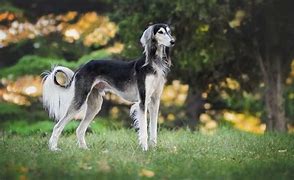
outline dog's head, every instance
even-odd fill
[[[144,48],[145,47],[151,45],[153,41],[154,42],[158,44],[156,45],[162,45],[167,47],[171,47],[174,46],[175,42],[175,39],[172,37],[171,32],[171,31],[168,25],[164,24],[156,24],[149,26],[144,32],[140,40]]]
[[[146,61],[144,65],[148,64],[153,59],[155,59],[156,53],[158,48],[161,47],[161,49],[160,56],[163,61],[158,62],[163,66],[171,67],[170,52],[170,47],[174,46],[175,42],[175,41],[174,37],[172,37],[170,28],[168,25],[164,24],[155,24],[150,26],[144,31],[144,32],[140,40],[141,43],[144,48],[144,52],[146,56]]]

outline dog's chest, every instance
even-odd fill
[[[156,75],[149,75],[147,76],[145,81],[146,91],[150,91],[148,92],[152,94],[152,93],[157,91],[157,90],[162,88],[162,85],[163,87],[166,81],[166,79],[163,75],[159,74],[154,74]]]

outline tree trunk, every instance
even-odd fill
[[[283,68],[285,71],[285,66],[289,66],[288,59],[285,55],[284,48],[286,48],[281,45],[285,42],[283,34],[283,29],[284,25],[280,23],[284,17],[279,13],[284,11],[284,8],[288,6],[284,4],[282,5],[277,1],[271,3],[267,3],[264,7],[263,14],[264,25],[263,26],[263,42],[259,43],[259,47],[257,41],[255,41],[255,48],[254,48],[257,52],[256,56],[263,76],[263,80],[265,84],[265,98],[267,119],[266,122],[266,131],[287,132],[287,123],[285,113],[284,99],[283,94],[284,90],[283,85],[283,80],[285,77],[285,72],[283,72]]]
[[[277,56],[273,56],[273,63],[269,66],[271,70],[267,72],[267,76],[265,78],[266,91],[265,95],[266,109],[267,115],[266,130],[269,131],[286,132],[287,130],[286,126],[285,107],[284,108],[283,90],[282,75],[281,68],[282,70],[281,63],[281,59]]]
[[[263,59],[259,52],[256,52],[256,57],[260,67],[265,85],[265,101],[267,118],[266,121],[266,131],[270,131],[285,132],[287,131],[287,124],[285,112],[283,93],[284,91],[282,78],[283,73],[282,71],[281,56],[277,53],[273,53],[276,51],[267,51],[266,55]]]
[[[195,130],[196,126],[198,123],[200,114],[204,112],[203,106],[205,102],[201,96],[201,92],[196,90],[192,87],[189,87],[189,89],[186,101],[185,113],[188,120],[187,124],[188,126],[191,130]]]
[[[264,57],[262,57],[259,51],[256,51],[258,49],[258,44],[255,40],[254,45],[255,43],[255,55],[260,67],[265,85],[265,101],[267,118],[266,121],[266,131],[287,132],[287,122],[285,114],[285,110],[283,92],[284,92],[283,83],[283,77],[282,66],[285,64],[282,64],[282,57],[279,52],[273,49],[269,50],[268,47],[266,51]]]

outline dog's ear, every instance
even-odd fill
[[[153,25],[151,26],[150,26],[144,31],[142,36],[141,37],[140,41],[143,47],[146,47],[150,42],[151,44],[151,42],[154,37],[153,29]]]

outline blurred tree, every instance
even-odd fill
[[[92,59],[99,59],[108,57],[113,53],[119,53],[123,48],[123,44],[113,40],[118,30],[116,24],[110,21],[108,17],[100,15],[92,10],[94,9],[103,12],[105,7],[99,3],[90,1],[79,2],[78,4],[71,4],[78,1],[72,1],[69,5],[67,1],[61,1],[55,2],[43,0],[37,0],[26,3],[16,0],[8,1],[4,0],[0,2],[0,63],[0,102],[11,102],[20,105],[35,105],[40,107],[40,103],[33,103],[30,101],[37,101],[37,98],[30,98],[32,95],[32,91],[41,91],[41,85],[40,74],[54,65],[63,65],[75,69],[86,62]],[[28,74],[36,77],[38,81],[34,82],[30,81],[31,76],[23,76]],[[100,4],[103,8],[95,9]],[[30,84],[22,83],[28,80]]]
[[[266,3],[258,9],[255,6],[254,1],[252,1],[252,17],[257,17],[252,19],[252,23],[256,29],[256,34],[252,37],[252,53],[253,57],[257,62],[260,68],[263,80],[265,84],[265,97],[267,117],[267,130],[271,131],[275,130],[284,132],[286,129],[286,123],[285,110],[284,97],[283,97],[285,82],[291,66],[290,65],[294,55],[293,51],[294,45],[293,41],[294,39],[294,35],[293,31],[294,23],[292,17],[294,17],[294,12],[292,8],[294,7],[294,2],[289,0],[282,1],[271,1]]]
[[[120,30],[120,35],[124,42],[127,43],[125,54],[129,56],[133,56],[138,55],[139,51],[138,39],[141,31],[148,23],[165,22],[170,23],[174,29],[174,33],[177,39],[176,45],[173,58],[173,71],[171,78],[175,77],[179,78],[190,85],[186,113],[193,127],[200,113],[204,100],[201,95],[201,92],[206,89],[208,84],[212,82],[216,82],[227,77],[233,77],[240,82],[243,90],[247,90],[252,92],[259,89],[259,83],[264,83],[264,96],[267,118],[266,117],[267,130],[272,131],[274,130],[284,132],[286,129],[286,123],[284,102],[283,95],[285,76],[289,71],[290,63],[293,56],[292,50],[294,45],[293,31],[294,23],[292,22],[294,2],[290,0],[276,1],[278,0],[253,0],[249,1],[243,0],[207,0],[187,1],[189,0],[173,1],[159,0],[147,1],[121,0],[115,2],[113,16],[114,19],[119,22]],[[219,104],[210,97],[210,101]]]
[[[41,56],[71,60],[76,60],[83,55],[89,53],[97,48],[97,46],[84,46],[84,42],[76,41],[73,43],[68,40],[64,41],[64,35],[69,28],[65,27],[71,25],[76,27],[78,26],[85,25],[85,22],[92,25],[92,27],[81,29],[83,38],[94,30],[94,28],[99,26],[100,17],[93,17],[93,12],[98,11],[100,14],[110,10],[107,4],[102,1],[84,0],[86,1],[74,0],[33,0],[29,3],[21,0],[1,0],[0,3],[0,57],[1,55],[0,67],[15,65],[22,56],[29,54],[39,55]],[[9,36],[5,39],[11,39],[10,46],[3,46],[3,36]],[[6,31],[10,34],[4,33]]]
[[[255,106],[255,100],[246,101],[245,92],[263,92],[266,112],[267,130],[286,131],[286,125],[284,101],[283,96],[286,76],[289,72],[290,62],[293,57],[293,30],[294,24],[292,19],[294,11],[290,8],[294,7],[293,1],[289,0],[204,0],[191,1],[187,0],[152,0],[148,1],[132,0],[86,0],[82,1],[76,0],[34,0],[30,3],[20,0],[1,0],[0,5],[0,12],[5,13],[0,16],[0,28],[10,26],[13,20],[18,16],[22,22],[28,19],[31,23],[38,22],[39,18],[51,14],[61,14],[71,11],[75,11],[79,13],[85,13],[91,11],[108,12],[111,19],[119,23],[119,37],[125,44],[124,55],[130,58],[139,56],[142,51],[139,41],[142,31],[148,24],[160,22],[170,23],[177,40],[176,45],[173,51],[173,70],[169,79],[180,79],[185,83],[189,84],[188,97],[186,103],[186,115],[190,126],[194,128],[200,114],[205,110],[204,105],[208,100],[214,109],[221,109],[225,108],[238,109],[246,108],[255,112],[254,107],[260,108],[260,104]],[[84,41],[76,41],[72,43],[64,40],[60,34],[52,33],[45,38],[41,37],[20,41],[10,46],[1,48],[0,54],[1,58],[0,66],[15,64],[21,58],[21,64],[13,69],[20,71],[22,63],[40,62],[38,56],[21,57],[27,54],[32,54],[70,60],[76,60],[83,55],[97,49],[96,45],[87,47]],[[220,84],[228,78],[235,79],[241,84],[239,90],[229,90],[231,99],[224,101],[222,97],[223,90]],[[79,24],[76,18],[71,24]],[[72,34],[76,34],[76,31],[68,31]],[[2,71],[3,75],[9,71]],[[5,16],[7,20],[1,20]],[[41,65],[46,65],[45,61]]]

